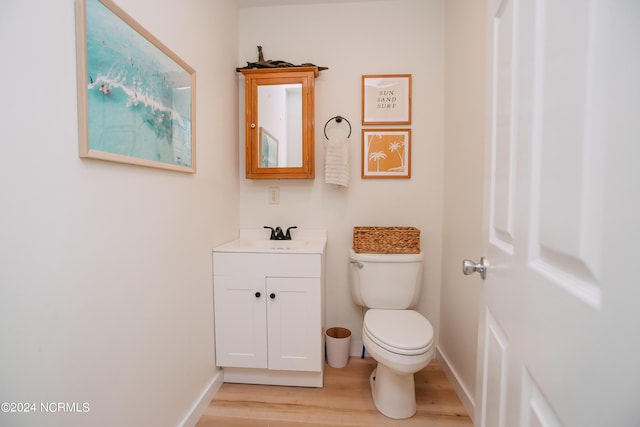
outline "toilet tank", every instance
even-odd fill
[[[351,248],[350,253],[350,281],[353,299],[359,305],[369,308],[392,309],[406,309],[411,307],[417,302],[422,282],[422,276],[424,253],[414,254],[379,254],[357,253]]]

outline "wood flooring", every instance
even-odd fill
[[[464,427],[473,427],[471,421],[437,360],[433,360],[428,366],[415,375],[417,412],[411,419],[395,420],[386,417],[377,411],[372,401],[368,378],[377,363],[372,359],[351,357],[346,368],[336,369],[325,364],[324,388],[289,387],[224,383],[195,427],[294,427],[361,426],[374,427],[378,426]]]

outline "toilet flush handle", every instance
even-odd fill
[[[363,264],[361,262],[352,260],[351,259],[350,263],[355,265],[357,268],[361,269],[363,268]]]

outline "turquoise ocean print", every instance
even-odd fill
[[[191,127],[192,99],[191,74],[97,0],[86,0],[88,116],[88,136],[91,149],[116,154],[175,165],[192,167]]]

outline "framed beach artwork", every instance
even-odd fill
[[[411,129],[362,129],[362,178],[411,178]]]
[[[192,173],[196,172],[195,127],[195,71],[180,58],[110,0],[76,0],[76,21],[79,139],[79,155],[84,157]]]
[[[404,125],[411,124],[411,74],[395,74],[391,75],[362,75],[362,125],[371,125],[382,124],[386,125],[399,124]]]

